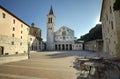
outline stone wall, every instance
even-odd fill
[[[115,12],[116,24],[116,26],[117,30],[116,28],[117,36],[117,40],[116,49],[116,53],[114,53],[118,56],[116,57],[120,57],[120,10],[116,11]]]
[[[14,54],[27,53],[28,49],[28,44],[27,40],[23,40],[22,38],[22,40],[18,38],[16,38],[5,36],[0,35],[0,46],[2,46],[4,48],[3,55],[9,55]],[[14,41],[14,43],[12,46],[12,41]]]
[[[84,49],[87,50],[97,52],[102,52],[103,50],[103,41],[101,40],[95,40],[87,42],[84,44]]]
[[[27,55],[19,56],[12,56],[4,57],[0,57],[0,64],[2,64],[6,63],[19,61],[28,59],[28,55],[26,54]]]
[[[41,51],[42,49],[42,41],[38,40],[35,36],[31,35],[29,35],[30,46],[30,50],[33,51]]]
[[[83,44],[81,43],[75,43],[74,45],[73,43],[72,49],[75,50],[83,50]]]

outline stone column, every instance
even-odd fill
[[[57,44],[57,50],[59,50],[59,44]]]
[[[62,50],[62,44],[60,44],[60,50]]]
[[[68,43],[68,50],[70,50],[70,47]]]
[[[66,44],[64,44],[65,49],[66,51]]]

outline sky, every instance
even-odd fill
[[[100,12],[101,12],[102,0],[0,0],[0,5],[1,5],[12,13],[18,17],[22,20],[29,25],[32,25],[30,24],[35,23],[36,27],[39,27],[42,31],[42,37],[44,41],[46,41],[46,37],[47,31],[46,32],[47,24],[47,15],[49,12],[51,5],[52,5],[54,13],[54,14],[56,17],[55,30],[57,31],[60,27],[65,26],[66,26],[74,30],[75,36],[75,37],[80,38],[80,36],[85,34],[89,32],[90,29],[94,27],[98,22],[99,24]]]

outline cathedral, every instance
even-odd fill
[[[53,11],[52,6],[51,7],[49,13],[47,16],[47,40],[46,44],[47,46],[47,50],[58,50],[56,51],[63,50],[82,50],[83,49],[83,45],[81,41],[77,41],[77,40],[74,36],[74,30],[70,29],[69,27],[63,26],[58,30],[55,32],[55,20],[56,18]]]

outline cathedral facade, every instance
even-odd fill
[[[59,50],[57,51],[62,50],[82,50],[83,46],[81,41],[75,41],[77,40],[74,36],[74,30],[71,29],[65,26],[63,26],[58,30],[55,32],[55,20],[56,18],[53,11],[52,6],[51,7],[49,13],[47,16],[47,43],[46,41],[47,46],[47,50]]]

